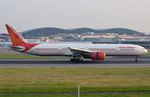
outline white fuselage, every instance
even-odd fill
[[[147,50],[143,47],[137,45],[125,44],[96,44],[88,43],[90,44],[76,43],[52,43],[50,44],[41,44],[37,45],[29,50],[28,49],[27,53],[37,55],[49,56],[53,55],[60,56],[71,56],[72,54],[71,49],[70,51],[69,47],[74,48],[76,48],[84,50],[88,50],[94,52],[105,52],[106,56],[136,56],[141,55],[147,53]]]

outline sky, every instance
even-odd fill
[[[6,30],[4,24],[9,24],[14,27],[17,31],[23,31],[36,28],[47,27],[56,27],[68,29],[83,27],[88,27],[96,29],[117,28],[127,28],[142,32],[144,32],[148,34],[150,34],[150,0],[0,0],[0,32],[6,32]]]

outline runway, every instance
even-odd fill
[[[13,68],[19,67],[28,68],[32,67],[36,68],[45,67],[133,67],[137,66],[146,67],[150,67],[150,58],[139,58],[139,61],[137,62],[135,62],[133,58],[107,58],[106,60],[102,62],[98,61],[86,60],[82,62],[74,63],[75,62],[70,62],[70,60],[68,59],[52,59],[54,60],[50,59],[0,59],[0,68],[11,68],[15,67]]]

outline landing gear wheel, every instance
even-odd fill
[[[79,62],[83,61],[83,60],[71,58],[70,61],[73,62]]]

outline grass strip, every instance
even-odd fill
[[[122,67],[111,67],[105,68],[107,67],[97,68],[95,67],[91,68],[87,67],[87,68],[78,67],[74,68],[75,67],[62,68],[58,68],[52,67],[54,68],[0,68],[0,92],[51,92],[77,92],[77,85],[80,84],[81,86],[81,91],[84,92],[88,92],[115,91],[150,91],[150,67]]]
[[[62,59],[66,59],[66,57],[60,56],[38,56],[25,54],[0,54],[0,59],[60,59],[58,58]]]
[[[5,93],[7,94],[0,94],[0,97],[77,97],[77,93],[76,95],[66,94],[56,95],[42,94],[9,94]],[[91,94],[93,95],[89,94],[81,94],[81,97],[150,97],[150,94]]]

